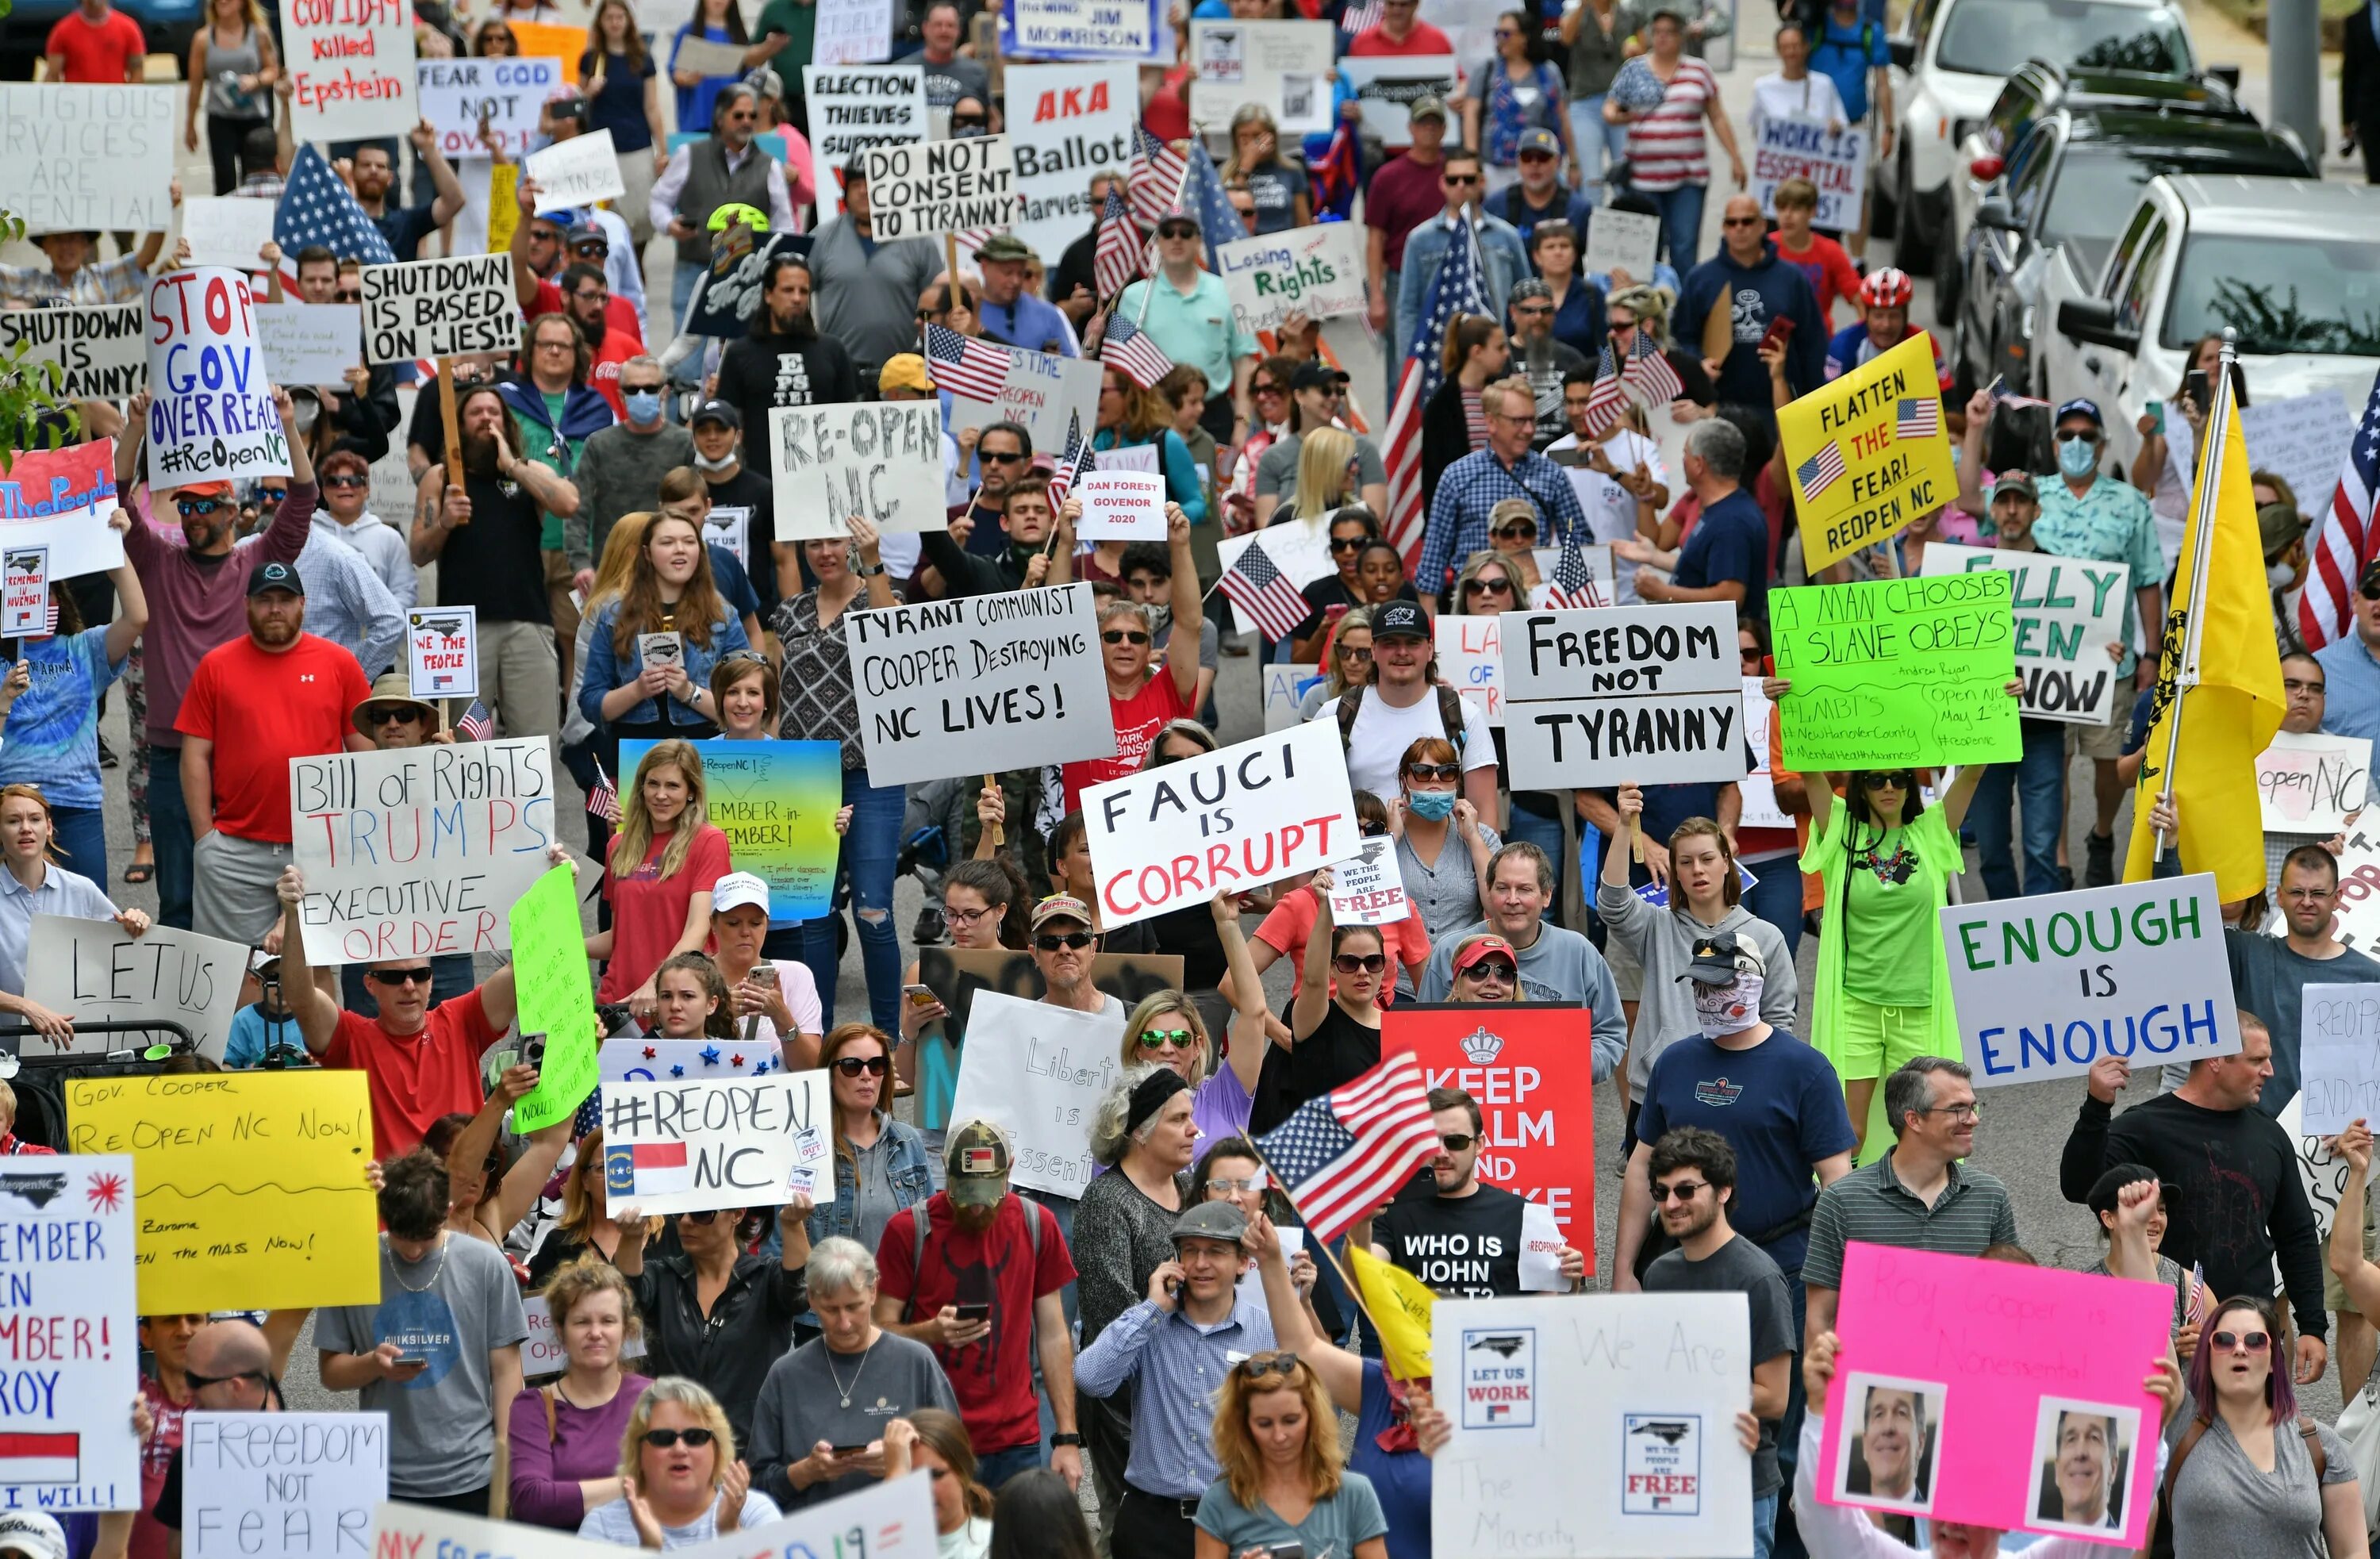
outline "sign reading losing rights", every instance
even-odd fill
[[[1505,723],[1514,783],[1529,788],[1739,780],[1748,768],[1733,608],[1724,602],[1505,614],[1500,622]]]

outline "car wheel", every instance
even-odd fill
[[[1894,265],[1912,274],[1925,271],[1933,262],[1934,248],[1931,237],[1924,229],[1920,198],[1910,183],[1910,170],[1905,161],[1901,165],[1892,228],[1894,239]]]

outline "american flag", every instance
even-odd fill
[[[2301,634],[2309,648],[2318,648],[2346,632],[2360,575],[2380,541],[2374,523],[2375,490],[2380,490],[2380,375],[2376,375],[2365,410],[2350,441],[2342,470],[2328,510],[2307,544],[2313,565],[2297,607]]]
[[[1066,439],[1048,483],[1049,497],[1053,505],[1062,504],[1075,480],[1095,468],[1095,457],[1084,439],[1080,426],[1079,411],[1070,412]]]
[[[1796,476],[1804,500],[1815,499],[1836,481],[1845,476],[1845,467],[1838,443],[1831,440],[1796,469]]]
[[[1152,229],[1181,196],[1189,164],[1184,154],[1135,125],[1135,148],[1127,171],[1128,198],[1132,213],[1140,226]]]
[[[1308,171],[1313,188],[1314,210],[1317,221],[1353,219],[1353,204],[1362,183],[1363,158],[1354,125],[1342,119],[1335,127],[1323,156],[1310,160]]]
[[[1174,369],[1173,363],[1149,335],[1119,312],[1111,316],[1099,353],[1101,362],[1117,369],[1143,388],[1151,388]]]
[[[1613,604],[1606,589],[1595,578],[1586,562],[1579,534],[1579,526],[1567,529],[1556,565],[1547,582],[1546,607],[1559,609],[1606,607]]]
[[[1327,1244],[1381,1203],[1438,1151],[1439,1144],[1418,1062],[1410,1052],[1398,1054],[1330,1093],[1300,1105],[1284,1123],[1257,1141],[1314,1239]]]
[[[621,822],[622,811],[616,788],[612,779],[604,770],[599,759],[595,761],[598,773],[598,783],[586,796],[586,810],[589,814],[599,818],[614,826]]]
[[[493,728],[492,716],[481,700],[475,698],[468,709],[455,722],[456,732],[463,739],[472,741],[486,741],[492,739]]]
[[[1290,639],[1311,614],[1311,608],[1295,584],[1277,567],[1258,540],[1251,540],[1238,558],[1222,573],[1218,586],[1269,641]]]
[[[1940,435],[1940,405],[1938,396],[1929,395],[1899,401],[1897,406],[1895,433],[1896,441],[1932,439]]]
[[[2003,407],[2014,409],[2045,408],[2050,405],[2049,401],[2018,394],[2006,388],[2001,378],[1997,377],[1987,391],[1992,408],[1996,411]]]
[[[930,371],[937,385],[968,400],[995,401],[1002,393],[1012,361],[1008,355],[991,345],[930,323],[925,327],[925,341]]]
[[[1181,206],[1193,213],[1200,223],[1208,269],[1220,274],[1222,269],[1217,252],[1218,245],[1248,237],[1245,225],[1224,189],[1219,171],[1202,141],[1194,140],[1189,156],[1189,171],[1180,196]]]
[[[1475,237],[1466,229],[1451,242],[1425,299],[1419,325],[1402,369],[1386,429],[1388,489],[1387,539],[1403,554],[1409,574],[1415,567],[1427,525],[1427,495],[1422,492],[1422,422],[1425,407],[1444,378],[1442,358],[1445,336],[1458,315],[1492,313],[1482,284]],[[1434,591],[1444,588],[1441,580],[1426,587]]]
[[[1585,439],[1600,440],[1621,418],[1628,403],[1627,380],[1615,365],[1614,353],[1608,343],[1600,348],[1597,378],[1593,385],[1585,409]]]
[[[1682,394],[1683,383],[1648,332],[1638,330],[1634,335],[1630,359],[1620,375],[1627,387],[1634,391],[1648,408],[1666,407]]]
[[[396,259],[387,241],[316,147],[310,143],[300,146],[275,213],[273,237],[290,266],[300,248],[321,245],[341,258],[357,257],[367,265],[391,264]]]
[[[1094,259],[1096,292],[1102,300],[1115,298],[1142,271],[1143,239],[1118,189],[1111,184],[1099,225]]]
[[[2194,1263],[2189,1278],[2185,1309],[2185,1324],[2200,1324],[2204,1321],[2209,1304],[2202,1261]]]
[[[1343,8],[1340,21],[1341,30],[1352,36],[1378,26],[1383,16],[1383,0],[1362,0],[1361,4],[1349,4]]]

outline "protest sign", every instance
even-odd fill
[[[1324,672],[1320,665],[1285,663],[1267,663],[1259,666],[1264,728],[1269,734],[1303,723],[1302,701],[1307,690],[1323,679]]]
[[[1103,468],[1077,478],[1072,493],[1082,501],[1083,511],[1076,524],[1076,535],[1086,541],[1112,540],[1162,542],[1167,541],[1165,477],[1142,471],[1107,469]]]
[[[592,14],[572,17],[572,10],[591,12],[583,0],[564,0],[561,5],[550,7],[562,13],[562,19],[552,21],[530,21],[507,18],[517,56],[562,61],[566,75],[574,79],[577,58],[587,46],[587,26]],[[640,14],[640,22],[647,30],[659,28],[657,11],[649,9]],[[670,34],[652,31],[648,36],[666,36]]]
[[[1086,1013],[986,991],[976,996],[966,1028],[967,1042],[949,1119],[988,1119],[1008,1131],[1016,1149],[1010,1179],[1017,1187],[1078,1200],[1099,1168],[1089,1151],[1089,1127],[1121,1066],[1122,1018],[1104,1012]]]
[[[2275,1119],[2292,1143],[2299,1177],[2313,1212],[2319,1239],[2326,1244],[2335,1224],[2337,1212],[2346,1184],[2352,1172],[2351,1162],[2343,1154],[2334,1154],[2329,1146],[2333,1136],[2305,1130],[2301,1118],[2302,1094],[2290,1096]]]
[[[145,306],[137,303],[77,308],[0,311],[0,357],[19,360],[22,366],[55,364],[60,374],[56,389],[62,398],[121,400],[137,392],[145,383],[147,355]]]
[[[2015,671],[2026,686],[2019,705],[2023,715],[2086,725],[2107,725],[2118,692],[2115,675],[2119,660],[2108,651],[2120,643],[2123,608],[2132,591],[2129,566],[1994,548],[1974,548],[1937,542],[1925,548],[1921,578],[1997,569],[2015,575],[2011,602]]]
[[[610,1204],[662,1215],[718,1209],[776,1206],[796,1192],[823,1208],[836,1200],[832,1163],[833,1123],[825,1070],[812,1070],[731,1079],[607,1084],[602,1089],[606,1194]]]
[[[1633,281],[1648,282],[1653,275],[1659,236],[1659,218],[1649,214],[1622,211],[1605,204],[1591,212],[1581,272],[1602,276],[1623,270]]]
[[[1778,409],[1779,430],[1803,528],[1808,566],[1813,574],[1865,547],[1886,541],[1917,518],[1952,502],[1958,486],[1943,420],[1930,339],[1923,330],[1913,330],[1900,344]]]
[[[864,64],[884,60],[892,50],[893,21],[891,0],[819,0],[811,62],[822,65]]]
[[[1776,186],[1793,177],[1806,178],[1815,186],[1818,198],[1815,225],[1830,229],[1856,228],[1861,221],[1867,162],[1864,132],[1857,126],[1831,127],[1823,120],[1755,115],[1752,125],[1754,146],[1753,193],[1760,200],[1763,214],[1774,219]]]
[[[193,197],[186,200],[181,208],[182,237],[189,245],[191,264],[254,270],[261,266],[260,249],[273,238],[277,201],[235,196],[219,198]]]
[[[1156,57],[1157,7],[1152,0],[1020,0],[1002,7],[1000,21],[1000,52],[1003,58],[1021,56],[1051,60],[1148,59]],[[1012,109],[1025,99],[1011,67],[1008,89]]]
[[[161,1020],[176,1023],[192,1034],[199,1054],[220,1061],[237,1011],[249,949],[241,944],[160,924],[135,939],[113,920],[83,920],[37,913],[31,918],[25,964],[25,996],[86,1024]],[[102,1054],[132,1042],[131,1034],[77,1032],[67,1054]],[[154,1040],[166,1040],[169,1030],[151,1030]]]
[[[1084,790],[1080,798],[1103,920],[1111,929],[1208,899],[1222,888],[1241,891],[1354,857],[1363,847],[1336,728],[1325,723],[1311,723],[1162,767],[1106,781]]]
[[[814,239],[809,234],[776,233],[756,235],[739,223],[712,237],[710,263],[699,279],[684,327],[686,334],[720,337],[741,337],[748,334],[751,322],[761,305],[761,279],[771,260],[781,254],[808,256]]]
[[[672,1550],[674,1559],[750,1559],[759,1552],[792,1559],[936,1559],[938,1549],[931,1480],[922,1468],[905,1479],[869,1482],[859,1492],[805,1505],[761,1528],[728,1533]],[[516,1522],[493,1522],[411,1503],[382,1503],[374,1512],[374,1554],[432,1559],[602,1559],[608,1544]]]
[[[528,155],[526,164],[529,177],[536,182],[535,213],[541,215],[552,211],[580,207],[622,197],[625,194],[609,128],[601,128],[557,142]]]
[[[0,549],[0,638],[15,639],[29,635],[41,636],[48,631],[51,579],[48,548],[37,545],[12,545]]]
[[[691,32],[677,37],[671,61],[672,69],[688,71],[702,77],[741,77],[745,48],[737,43],[714,42]]]
[[[249,286],[244,274],[218,267],[198,267],[161,275],[148,286],[149,385],[153,396],[147,425],[148,471],[152,487],[167,489],[214,479],[246,479],[290,473],[287,444],[258,342]]]
[[[1330,895],[1334,925],[1383,925],[1412,919],[1412,905],[1405,891],[1391,842],[1382,837],[1365,841],[1361,855],[1343,860],[1332,869],[1334,881]]]
[[[2357,422],[2350,408],[2336,390],[2322,390],[2283,399],[2262,399],[2238,408],[2252,469],[2272,472],[2289,483],[2302,505],[2316,505],[2336,487]],[[2193,489],[2196,435],[2178,409],[2168,407],[2165,418],[2170,469],[2185,492]],[[2167,546],[2166,556],[2178,556],[2178,527],[2174,542]]]
[[[598,1073],[601,1083],[695,1079],[719,1079],[735,1076],[763,1077],[784,1068],[782,1047],[764,1044],[748,1045],[707,1038],[675,1039],[635,1035],[603,1040],[599,1049]]]
[[[1969,574],[1784,589],[1770,592],[1774,675],[1792,684],[1779,704],[1786,767],[1798,772],[2015,761],[2022,753],[2018,702],[2004,692],[2014,675],[2013,576],[1997,569]]]
[[[18,451],[6,473],[0,473],[0,547],[41,547],[47,551],[50,578],[62,580],[114,568],[125,561],[121,536],[106,524],[118,502],[114,473],[114,440],[103,438],[58,449]],[[0,319],[26,317],[1,313]]]
[[[1090,586],[1080,583],[846,613],[844,620],[871,785],[888,786],[1115,755],[1116,742]]]
[[[1005,134],[902,143],[868,148],[859,158],[868,186],[871,220],[882,241],[1006,226],[1022,210],[1013,184],[1013,164]]]
[[[371,1512],[388,1492],[389,1426],[385,1412],[189,1412],[182,1418],[181,1538],[186,1559],[370,1559]]]
[[[863,514],[882,533],[941,530],[947,523],[939,402],[931,396],[921,401],[836,404],[771,409],[767,435],[774,451],[775,539],[782,542],[847,535],[846,517]]]
[[[480,130],[482,120],[507,156],[516,161],[528,157],[539,140],[540,107],[558,86],[576,83],[576,48],[569,62],[551,57],[508,57],[423,59],[417,66],[419,114],[435,128],[439,152],[450,160],[488,156]]]
[[[1478,1100],[1484,1119],[1479,1178],[1548,1207],[1572,1244],[1585,1252],[1591,1273],[1596,1261],[1594,1103],[1590,1058],[1578,1041],[1585,1014],[1575,1005],[1545,1004],[1429,1005],[1400,1001],[1386,1011],[1381,1043],[1383,1055],[1411,1052],[1423,1067],[1427,1088],[1459,1088]]]
[[[2380,829],[2365,825],[2346,831],[2344,851],[2338,856],[2339,907],[2334,916],[2331,934],[2348,947],[2369,955],[2380,947]]]
[[[1409,112],[1411,104],[1422,96],[1434,96],[1445,102],[1454,99],[1459,77],[1456,58],[1453,55],[1413,56],[1366,56],[1347,55],[1336,66],[1358,103],[1364,131],[1378,138],[1386,148],[1396,149],[1411,145]]]
[[[1503,725],[1506,718],[1500,636],[1502,615],[1453,615],[1441,613],[1435,620],[1435,638],[1439,676],[1449,686],[1482,703],[1491,725]]]
[[[2301,1076],[2301,1128],[2309,1135],[2333,1137],[2357,1120],[2380,1116],[2380,989],[2367,984],[2307,984],[2301,991],[2300,1068]]]
[[[1138,99],[1135,67],[1128,63],[1066,66],[1010,64],[1005,70],[1006,129],[1012,151],[1014,186],[1023,205],[1010,230],[1038,253],[1059,254],[1101,214],[1087,194],[1091,176],[1101,169],[1123,170],[1130,162]],[[1129,13],[1145,23],[1146,0]],[[1015,14],[1015,6],[1003,7],[1003,23]]]
[[[841,212],[841,169],[856,163],[863,150],[872,147],[926,140],[929,126],[922,64],[857,66],[805,65],[803,74],[814,165],[834,172],[832,187],[822,177],[818,190],[822,217],[829,208]]]
[[[301,916],[309,961],[318,967],[396,957],[500,951],[510,944],[504,909],[546,871],[545,848],[556,840],[552,746],[543,737],[292,758],[289,781],[295,861],[306,874],[308,892]]]
[[[1735,1440],[1734,1415],[1750,1407],[1753,1363],[1748,1301],[1739,1293],[1668,1293],[1605,1296],[1441,1299],[1432,1309],[1435,1394],[1452,1431],[1431,1463],[1430,1535],[1435,1552],[1451,1554],[1598,1555],[1608,1559],[1674,1559],[1685,1555],[1748,1555],[1752,1550],[1752,1458]]]
[[[1329,515],[1315,520],[1285,519],[1263,530],[1221,539],[1217,545],[1220,567],[1227,570],[1235,566],[1247,548],[1261,539],[1264,554],[1279,572],[1300,589],[1336,571],[1328,549]]]
[[[749,549],[749,524],[752,511],[749,505],[716,505],[706,514],[703,520],[703,533],[706,543],[724,548],[749,573],[751,566]]]
[[[1774,774],[1770,761],[1769,725],[1775,709],[1763,691],[1763,677],[1744,676],[1742,688],[1745,740],[1751,755],[1752,769],[1739,784],[1741,809],[1739,827],[1791,829],[1795,824],[1791,816],[1783,811],[1775,796]]]
[[[410,696],[431,700],[477,698],[479,692],[476,634],[476,605],[462,604],[410,610],[407,615],[407,663]]]
[[[2346,831],[2349,815],[2361,811],[2366,803],[2373,750],[2372,739],[2317,733],[2277,732],[2255,762],[2264,831],[2269,834],[2310,834],[2326,838]]]
[[[997,993],[1038,1003],[1048,988],[1029,952],[1004,949],[962,949],[929,946],[918,949],[918,982],[926,985],[947,1013],[918,1024],[912,1077],[918,1124],[922,1129],[941,1130],[951,1124],[966,1030],[977,995]],[[1182,989],[1183,959],[1180,955],[1097,954],[1091,960],[1089,979],[1094,988],[1117,999],[1128,1011],[1160,991]]]
[[[309,1069],[79,1078],[67,1083],[68,1148],[75,1153],[131,1153],[140,1224],[136,1244],[140,1314],[376,1303],[381,1296],[377,1206],[364,1172],[375,1146],[366,1078],[359,1070]]]
[[[1854,1242],[1846,1250],[1836,1324],[1845,1351],[1827,1405],[1817,1485],[1822,1502],[1925,1515],[1934,1521],[2070,1535],[2135,1549],[2143,1546],[2155,1490],[2159,1406],[2140,1385],[2156,1359],[2167,1357],[2174,1292],[2156,1284]],[[2106,1459],[2086,1509],[2072,1492],[2061,1505],[2042,1437],[2071,1411],[2112,1420]]]
[[[1216,252],[1238,327],[1250,334],[1278,330],[1292,314],[1318,319],[1362,312],[1366,303],[1365,230],[1354,223],[1337,222],[1220,243]]]
[[[360,309],[353,304],[289,303],[259,303],[255,310],[258,336],[271,381],[277,385],[333,385],[342,395],[352,393],[344,380],[347,370],[362,363]]]
[[[290,0],[284,19],[292,130],[299,141],[324,141],[406,134],[419,122],[413,11],[403,0]]]
[[[843,802],[841,744],[832,740],[744,742],[721,738],[693,742],[702,764],[709,820],[726,834],[735,869],[758,875],[770,886],[770,918],[782,926],[830,914],[842,839],[832,825]],[[653,743],[625,739],[620,743],[621,773],[633,775]]]
[[[365,267],[361,273],[365,362],[375,365],[460,354],[514,351],[519,339],[520,323],[509,253],[421,261]]]
[[[514,1104],[515,1130],[525,1135],[569,1118],[594,1090],[598,1081],[598,1026],[574,876],[568,865],[554,865],[512,903],[507,913],[516,975],[516,1029],[525,1042],[542,1035],[544,1048],[530,1060],[540,1070],[539,1085]]]
[[[2100,1056],[2112,1054],[2139,1064],[2180,1062],[2237,1053],[2240,1041],[2214,877],[2202,875],[2007,900],[1946,906],[1938,914],[1959,1023],[1977,1088],[2083,1076]]]
[[[1190,84],[1189,105],[1194,128],[1201,133],[1227,131],[1232,115],[1243,104],[1257,104],[1271,111],[1283,136],[1328,131],[1332,93],[1328,79],[1335,65],[1336,27],[1322,21],[1192,20],[1190,25],[1191,56],[1196,73]]]
[[[0,1171],[0,1248],[5,1248],[8,1315],[0,1323],[0,1354],[13,1366],[4,1374],[6,1434],[0,1442],[0,1504],[7,1510],[131,1510],[141,1505],[140,1443],[127,1413],[139,1383],[137,1309],[133,1159],[119,1153],[98,1155],[9,1157]]]
[[[1502,651],[1507,742],[1515,785],[1531,788],[1739,779],[1747,767],[1733,606],[1725,602],[1504,614]]]
[[[0,207],[23,222],[27,236],[81,230],[166,231],[172,224],[176,147],[182,125],[180,86],[43,84],[0,84]]]
[[[953,395],[950,431],[955,433],[1006,420],[1026,427],[1037,450],[1062,450],[1070,423],[1087,431],[1095,427],[1103,371],[1098,359],[1069,357],[1058,353],[1002,347],[1012,361],[999,398],[988,403]],[[1111,452],[1102,452],[1099,457],[1104,466]]]

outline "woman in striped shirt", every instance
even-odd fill
[[[1657,10],[1647,26],[1649,53],[1629,60],[1616,79],[1602,110],[1608,122],[1628,127],[1632,189],[1653,199],[1660,206],[1663,241],[1670,263],[1682,275],[1696,262],[1699,231],[1710,172],[1704,122],[1729,155],[1735,188],[1743,189],[1747,175],[1714,77],[1704,61],[1682,55],[1683,23],[1676,10]]]

